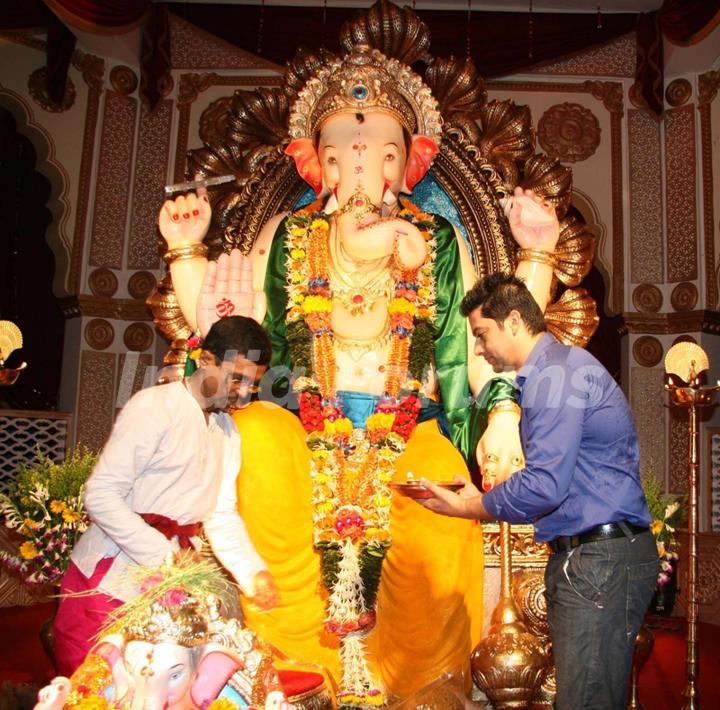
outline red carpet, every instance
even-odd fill
[[[673,617],[667,619],[649,616],[646,620],[654,635],[655,641],[653,652],[641,673],[639,688],[639,700],[646,710],[677,710],[683,706],[684,699],[682,693],[686,685],[686,628],[685,619]],[[720,708],[720,656],[717,650],[720,643],[720,626],[699,623],[698,636],[700,655],[698,678],[700,707],[704,709]]]
[[[0,687],[5,683],[42,685],[54,675],[54,670],[42,647],[39,638],[40,627],[53,611],[54,603],[22,607],[0,608]],[[662,619],[657,617],[648,617],[648,622],[654,634],[655,642],[653,653],[643,669],[640,679],[640,701],[646,710],[676,710],[683,705],[682,692],[685,686],[686,673],[685,662],[685,621],[679,618]],[[700,703],[703,708],[720,708],[720,654],[716,651],[720,645],[720,627],[701,623],[699,627],[700,661],[699,681]]]

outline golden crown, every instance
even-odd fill
[[[202,601],[192,597],[188,597],[175,605],[168,605],[158,600],[124,622],[122,631],[125,641],[140,640],[155,644],[162,642],[174,643],[187,647],[192,647],[206,643],[208,636],[208,611]]]
[[[442,118],[430,89],[409,67],[365,45],[358,45],[347,55],[340,59],[334,59],[308,80],[292,107],[289,122],[289,132],[292,139],[313,138],[328,118],[339,113],[383,112],[392,115],[412,134],[425,135],[439,143],[442,131]]]

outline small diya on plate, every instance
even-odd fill
[[[405,482],[394,482],[390,483],[391,488],[404,496],[415,499],[428,499],[434,497],[433,493],[426,488],[419,480],[414,479],[410,479]],[[465,483],[456,481],[430,481],[431,483],[451,491],[458,491],[464,487]]]

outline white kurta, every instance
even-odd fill
[[[75,546],[71,559],[87,577],[91,576],[98,562],[105,557],[115,557],[114,561],[99,587],[102,592],[124,601],[137,595],[138,589],[130,570],[137,565],[152,567],[161,564],[168,554],[179,549],[177,538],[170,540],[139,517],[141,513],[161,514],[183,525],[202,521],[213,552],[246,594],[251,593],[253,576],[267,567],[253,546],[236,506],[236,481],[240,468],[240,437],[232,420],[226,413],[211,414],[207,425],[202,409],[181,382],[143,389],[131,398],[118,417],[110,437],[87,483],[85,501],[92,523]]]

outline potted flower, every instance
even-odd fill
[[[679,545],[675,537],[675,531],[684,522],[686,513],[686,499],[685,495],[664,493],[662,485],[655,475],[651,465],[643,480],[643,488],[652,520],[650,528],[656,539],[660,564],[655,595],[651,604],[651,611],[663,616],[671,616],[677,592],[677,566]]]
[[[38,451],[34,462],[20,465],[15,481],[11,485],[7,494],[0,493],[0,512],[6,527],[16,531],[24,538],[16,555],[0,550],[0,564],[20,574],[27,585],[58,585],[69,564],[72,549],[80,534],[86,530],[89,520],[84,508],[84,487],[98,456],[94,453],[78,448],[60,464]]]

